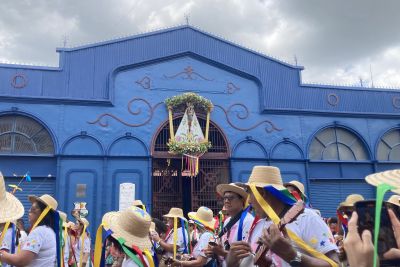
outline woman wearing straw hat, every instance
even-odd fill
[[[214,229],[215,221],[212,210],[206,207],[199,207],[197,212],[189,212],[188,216],[197,226],[199,233],[199,239],[191,254],[192,260],[186,260],[182,261],[176,260],[174,263],[175,266],[189,266],[196,267],[209,266],[211,259],[205,255],[204,251],[208,246],[210,240],[214,242],[214,237],[213,233]]]
[[[75,234],[71,236],[71,248],[72,252],[70,256],[69,263],[76,263],[78,267],[84,267],[88,263],[90,254],[90,240],[87,227],[89,226],[89,221],[84,218],[77,217],[77,222],[73,230]]]
[[[53,266],[56,264],[57,254],[57,246],[56,235],[54,229],[55,225],[54,220],[59,217],[56,209],[58,205],[57,201],[49,195],[45,194],[40,197],[34,196],[29,196],[28,198],[32,205],[29,211],[29,221],[31,225],[31,229],[25,243],[22,246],[21,251],[14,255],[7,253],[0,253],[0,260],[5,262],[13,266],[32,266],[36,267],[41,266]]]
[[[118,257],[122,256],[123,258],[122,267],[126,267],[149,266],[149,263],[152,267],[153,261],[150,252],[152,244],[149,238],[149,234],[151,223],[151,218],[149,214],[140,208],[133,206],[122,211],[114,212],[108,212],[103,216],[102,223],[104,229],[111,233],[106,240],[110,247],[110,252],[113,256]]]
[[[4,179],[0,171],[0,253],[5,252],[9,252],[14,253],[17,245],[17,239],[15,226],[13,222],[22,217],[24,213],[24,208],[22,204],[15,196],[10,193],[6,192]],[[0,259],[0,262],[2,262],[2,266],[5,267],[9,266],[9,265]]]
[[[167,224],[169,228],[166,235],[163,241],[156,232],[152,233],[152,238],[154,242],[164,250],[163,258],[160,262],[160,267],[164,264],[166,259],[173,257],[175,248],[178,254],[188,253],[189,243],[189,236],[187,231],[185,228],[186,219],[183,214],[183,210],[179,208],[171,208],[168,214],[163,215],[167,220]],[[175,244],[174,239],[177,239]]]
[[[257,237],[261,237],[261,241],[270,249],[269,256],[277,266],[287,267],[292,266],[305,266],[309,267],[336,266],[338,262],[337,249],[332,236],[328,227],[322,219],[313,211],[307,208],[297,218],[294,222],[287,224],[285,228],[287,233],[290,238],[283,237],[281,233],[276,225],[290,207],[297,201],[283,185],[280,170],[272,166],[255,166],[252,171],[247,184],[250,196],[249,201],[258,215],[270,218],[273,222],[267,232],[267,229],[261,229],[262,235],[255,230],[250,235],[251,240],[257,240]],[[246,257],[251,253],[255,252],[247,242],[237,242],[232,245],[230,253],[228,257],[229,266],[238,266],[241,259]],[[237,253],[243,251],[247,251],[247,253]]]

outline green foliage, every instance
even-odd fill
[[[167,143],[169,150],[169,152],[175,154],[185,154],[194,155],[206,153],[211,146],[211,142],[207,141],[208,142],[200,142],[200,143],[192,141],[181,141],[171,140]]]
[[[200,110],[204,112],[211,112],[213,108],[213,105],[211,101],[195,93],[186,93],[168,98],[165,101],[165,103],[169,109],[176,110],[178,109],[185,110],[187,106],[187,103],[191,103],[194,107],[196,110]]]

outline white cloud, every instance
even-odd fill
[[[0,6],[0,61],[36,62],[54,65],[59,64],[55,48],[62,45],[63,36],[67,34],[67,39],[70,46],[107,40],[122,36],[185,23],[185,15],[189,15],[190,24],[240,44],[293,63],[295,55],[300,65],[306,68],[302,75],[304,80],[332,84],[359,84],[360,77],[366,82],[370,81],[370,64],[372,67],[374,84],[392,87],[399,87],[400,81],[400,38],[397,27],[400,23],[400,16],[396,15],[400,7],[400,1],[394,0],[379,1],[369,0],[341,0],[331,1],[309,0],[305,1],[291,0],[284,1],[266,0],[259,1],[255,0],[117,0],[113,1],[101,0],[66,0],[27,0],[23,1],[3,0]]]

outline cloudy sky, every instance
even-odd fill
[[[0,0],[0,61],[58,66],[58,56],[54,48],[65,46],[70,47],[97,42],[178,25],[186,23],[185,16],[189,16],[189,23],[203,30],[293,64],[296,57],[298,64],[306,68],[302,74],[303,82],[346,85],[371,85],[371,71],[375,87],[391,87],[400,88],[400,29],[400,0],[201,0],[37,0]]]

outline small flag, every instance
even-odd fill
[[[25,175],[25,179],[27,182],[31,182],[31,178],[29,174],[27,174]]]

